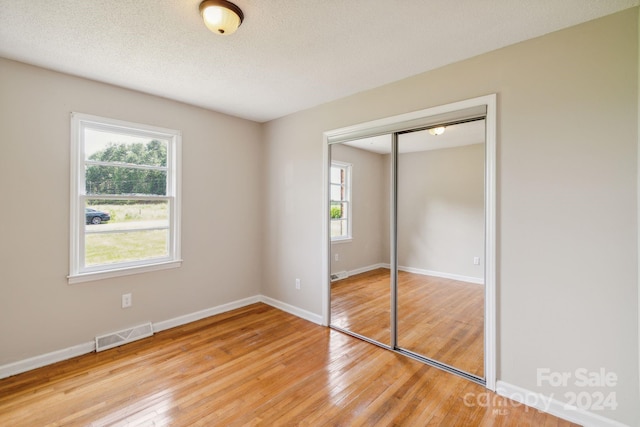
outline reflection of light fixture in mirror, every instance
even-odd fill
[[[243,21],[244,17],[242,10],[234,4],[225,0],[205,0],[200,3],[199,9],[206,25],[212,32],[223,35],[228,35],[234,33]]]
[[[431,128],[428,130],[431,135],[436,136],[443,134],[445,132],[445,128],[444,126],[440,126],[440,127]]]

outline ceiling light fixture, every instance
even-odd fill
[[[230,35],[236,31],[243,21],[244,17],[242,10],[234,4],[225,0],[205,0],[200,3],[199,9],[206,26],[214,33],[224,35]]]
[[[445,132],[445,128],[444,126],[440,126],[440,127],[431,128],[428,130],[431,135],[436,136],[443,134]]]

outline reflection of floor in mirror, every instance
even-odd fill
[[[390,274],[388,269],[380,268],[336,281],[331,284],[331,321],[332,325],[348,330],[387,345],[390,345]]]
[[[483,378],[484,366],[484,286],[455,280],[417,274],[400,271],[398,277],[398,346]],[[390,277],[388,269],[377,269],[332,283],[331,290],[332,324],[386,344],[390,342],[390,316],[389,312],[390,296]]]

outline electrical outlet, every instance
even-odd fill
[[[128,294],[122,294],[122,308],[128,308],[132,306],[132,294],[130,293],[126,293]]]
[[[296,278],[295,282],[295,286],[297,290],[300,290],[301,288],[301,283],[299,278]]]
[[[480,258],[478,257],[474,257],[473,260],[473,264],[475,265],[479,265],[480,263]]]
[[[336,253],[334,257],[335,259],[335,261],[339,261],[339,254]]]

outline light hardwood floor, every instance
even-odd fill
[[[322,326],[316,325],[263,304],[256,304],[162,332],[143,340],[99,353],[93,353],[8,378],[0,381],[0,426],[104,426],[108,425],[229,426],[259,425],[266,426],[377,426],[396,425],[419,426],[568,426],[572,424],[500,397],[471,382]]]
[[[398,275],[398,346],[482,378],[484,373],[484,286],[476,284],[400,271]],[[389,345],[390,341],[390,270],[381,268],[350,277],[333,283],[331,291],[332,324]]]

